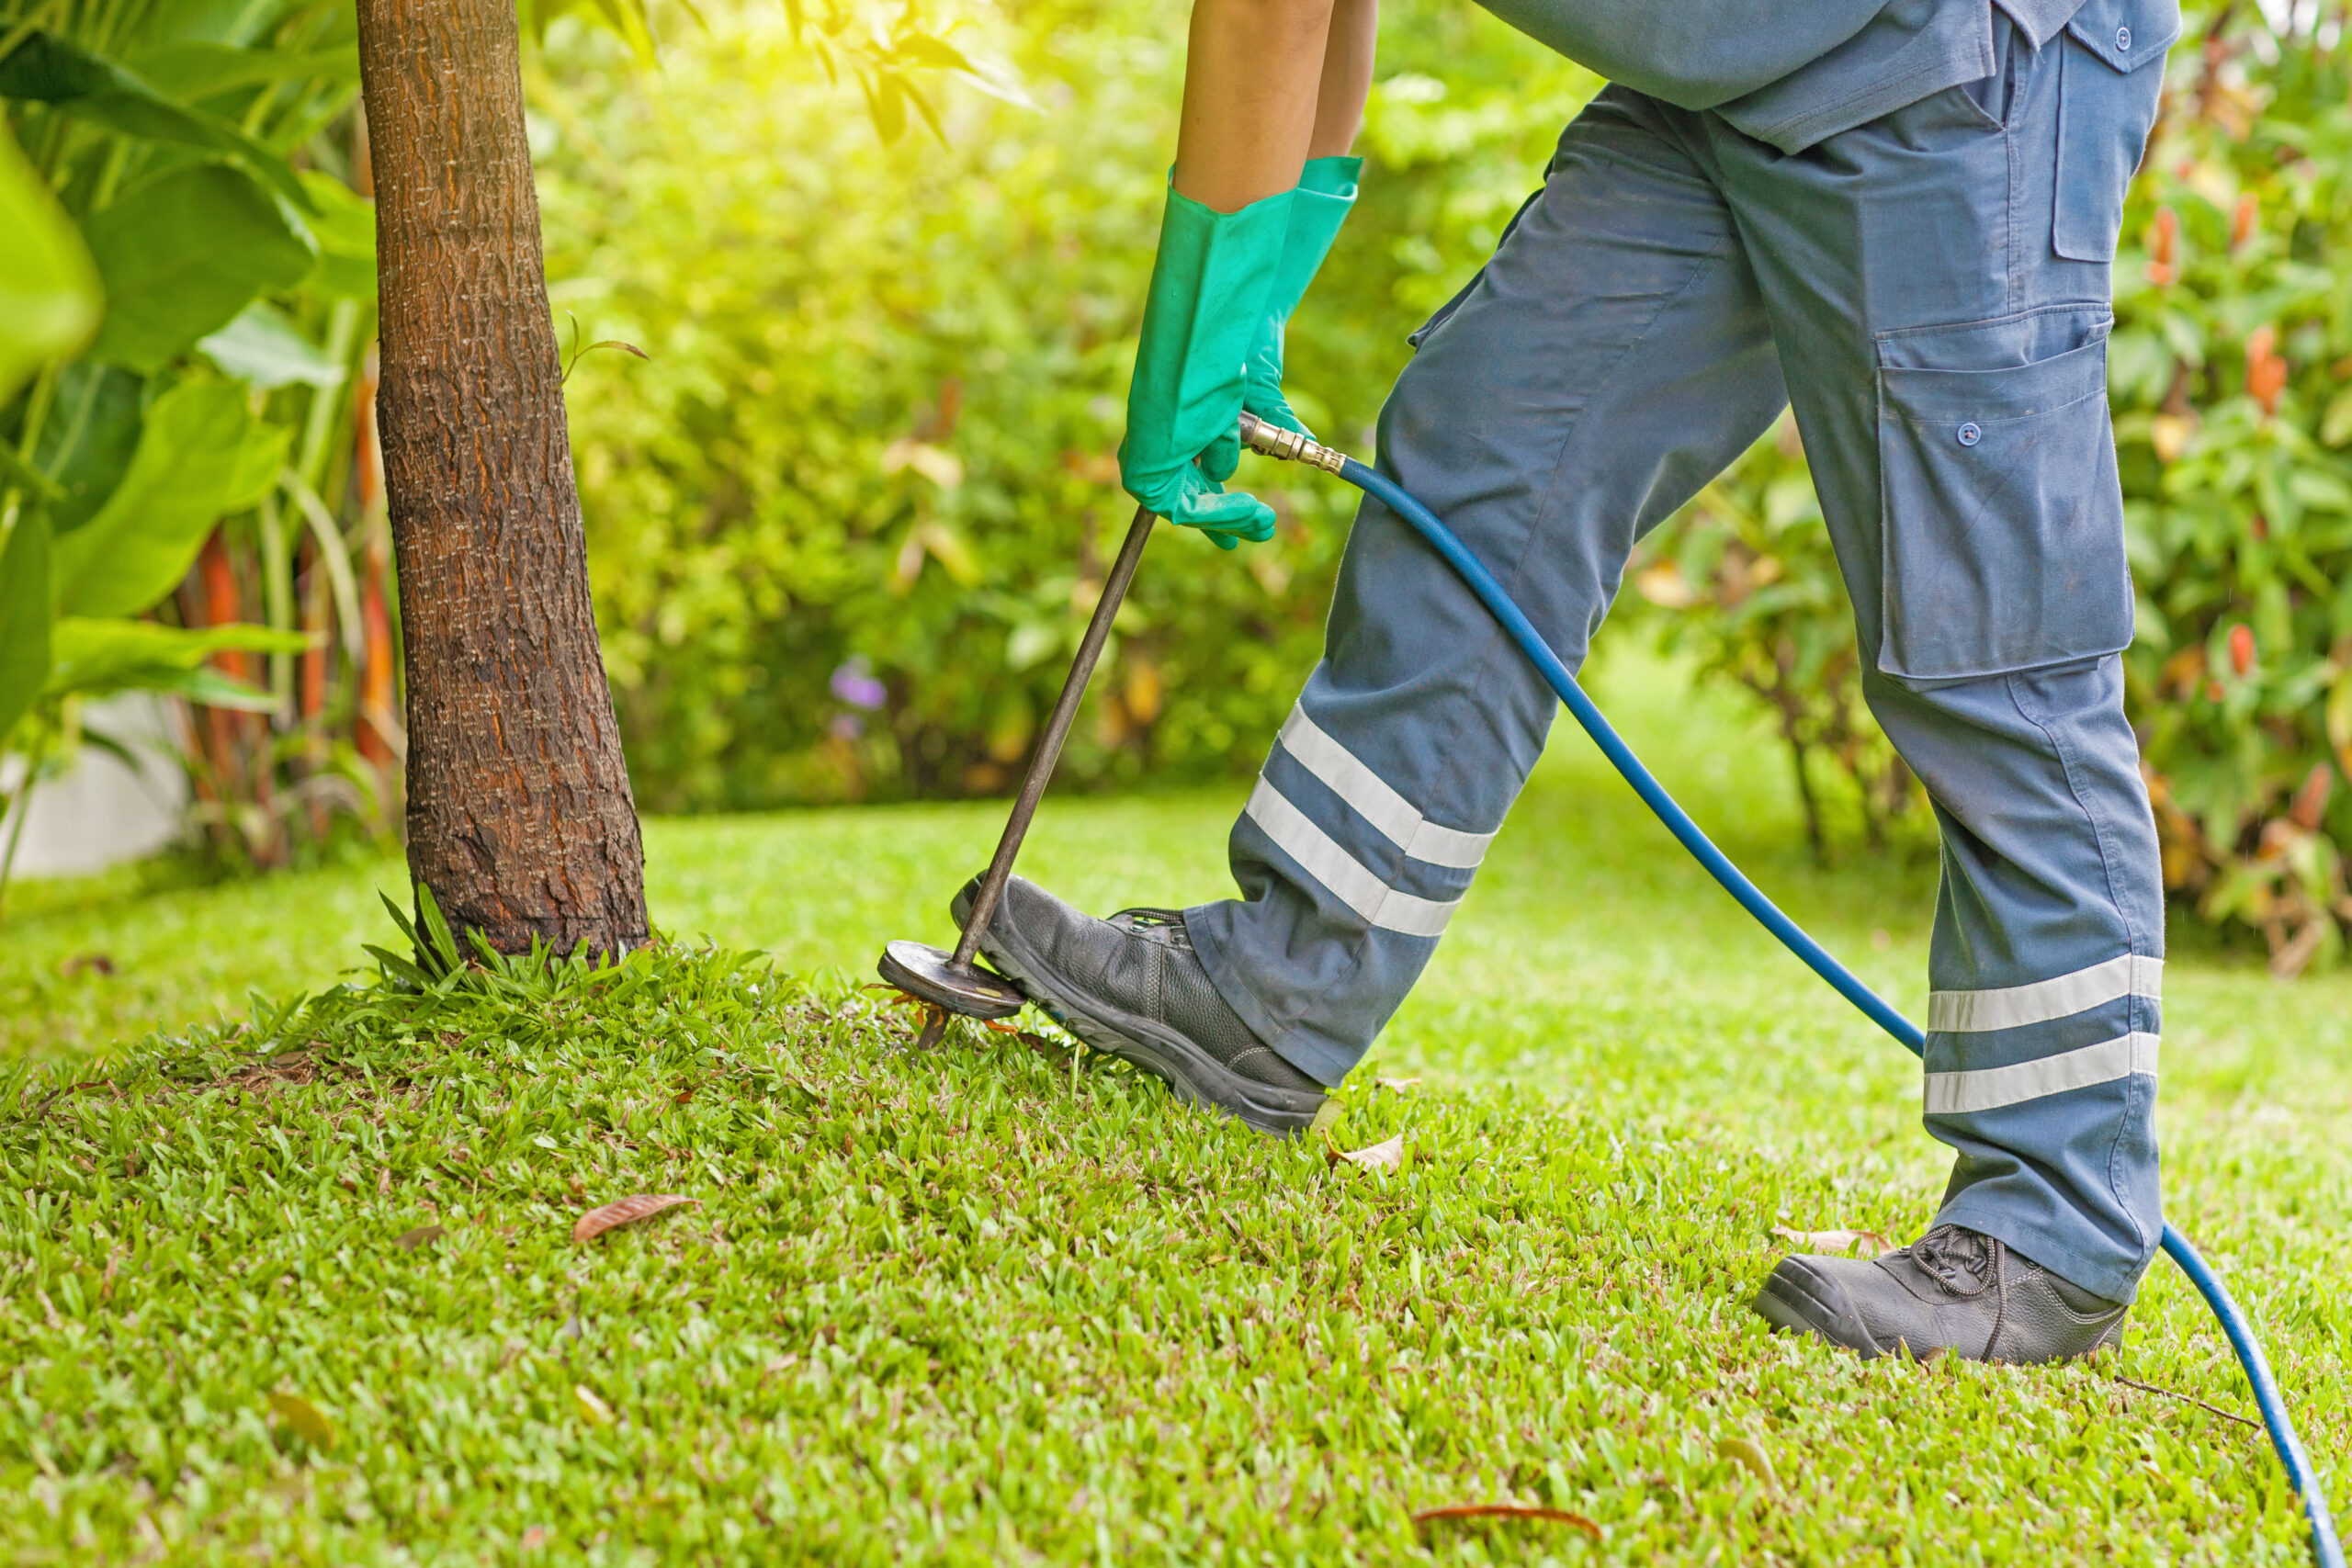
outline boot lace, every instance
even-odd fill
[[[1996,1308],[1992,1331],[1980,1359],[1991,1360],[2007,1319],[2007,1247],[1999,1239],[1954,1225],[1936,1227],[1908,1250],[1917,1265],[1953,1295],[1965,1298],[1981,1294],[1987,1287],[1996,1290]]]

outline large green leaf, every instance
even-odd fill
[[[255,300],[222,329],[199,341],[198,347],[220,370],[265,390],[293,384],[332,388],[342,381],[345,370],[313,345],[285,313],[264,300]]]
[[[0,405],[4,405],[39,365],[77,349],[97,324],[102,298],[87,251],[49,188],[24,157],[4,122],[0,124]]]
[[[256,422],[248,411],[245,389],[235,382],[187,382],[164,394],[151,406],[130,467],[107,502],[88,524],[57,541],[55,604],[60,615],[93,617],[141,613],[175,587],[187,571],[210,528],[220,517],[254,505],[275,483],[290,431]]]
[[[107,287],[108,315],[90,352],[91,357],[151,373],[205,336],[225,325],[264,289],[290,287],[312,268],[313,243],[270,197],[233,167],[207,163],[172,170],[127,192],[87,221],[86,237]]]
[[[180,105],[130,70],[72,40],[38,28],[29,30],[0,62],[0,96],[52,104],[76,117],[128,135],[237,156],[298,207],[308,208],[310,198],[288,164],[232,121]]]
[[[243,623],[188,630],[151,622],[102,618],[62,617],[53,624],[54,660],[45,694],[98,696],[130,689],[175,693],[212,705],[265,710],[276,705],[269,694],[205,665],[211,653],[232,649],[266,653],[299,653],[310,645],[306,635]]]
[[[0,742],[42,693],[51,668],[51,538],[46,521],[36,512],[18,520],[0,555]]]
[[[45,507],[53,533],[62,536],[88,522],[119,482],[135,450],[142,418],[141,406],[145,384],[141,378],[118,367],[81,360],[65,367],[59,377],[53,400],[36,446],[34,466],[55,488]]]
[[[123,67],[164,94],[185,103],[225,92],[280,81],[322,80],[356,84],[360,71],[355,44],[302,51],[241,48],[219,43],[178,41],[128,57]]]
[[[373,305],[378,290],[374,205],[340,182],[315,171],[304,171],[301,176],[315,208],[305,219],[321,250],[318,265],[307,285],[334,298],[347,298]]]

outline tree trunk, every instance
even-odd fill
[[[400,592],[407,694],[408,863],[456,928],[478,931],[501,951],[522,951],[537,936],[560,951],[624,952],[647,938],[640,840],[587,588],[584,537],[568,443],[558,351],[546,297],[538,213],[525,130],[514,0],[358,0],[359,46],[378,220],[381,359],[379,417]]]

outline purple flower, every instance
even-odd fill
[[[872,673],[863,656],[853,658],[834,671],[830,679],[830,690],[836,698],[853,707],[866,711],[878,710],[886,704],[888,694],[886,685]]]

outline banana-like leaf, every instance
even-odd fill
[[[336,299],[350,299],[372,305],[378,291],[374,205],[342,183],[316,171],[304,171],[301,176],[313,199],[315,209],[306,220],[321,251],[317,266],[306,285]]]
[[[119,482],[135,451],[142,422],[143,378],[120,368],[84,360],[66,366],[59,375],[50,412],[40,429],[31,465],[54,491],[43,498],[52,532],[62,537],[91,520]]]
[[[152,373],[202,338],[226,325],[265,289],[288,288],[312,270],[317,243],[271,197],[230,165],[204,164],[170,170],[130,189],[88,220],[85,231],[107,288],[108,315],[89,352],[92,358]]]
[[[185,382],[157,399],[149,411],[130,465],[107,502],[88,524],[57,541],[54,601],[61,615],[106,616],[139,614],[170,592],[185,576],[214,522],[256,503],[274,484],[291,432],[256,423],[247,407],[245,388],[225,381]]]
[[[230,120],[180,105],[131,70],[74,41],[40,28],[29,29],[0,62],[0,96],[52,104],[75,117],[132,136],[237,156],[298,208],[308,209],[311,198],[288,164]]]
[[[344,367],[329,358],[305,337],[285,312],[257,299],[224,327],[199,341],[198,347],[224,372],[260,389],[272,389],[293,383],[326,388],[338,385],[344,378]]]
[[[231,649],[262,653],[303,651],[310,644],[305,634],[243,623],[187,630],[143,621],[66,616],[55,621],[51,635],[53,661],[44,694],[96,696],[127,690],[148,690],[179,694],[207,705],[266,711],[277,705],[272,695],[206,664],[213,653]]]
[[[42,694],[51,664],[52,623],[50,602],[51,536],[45,518],[37,511],[19,518],[0,554],[0,742]]]
[[[44,182],[23,155],[5,124],[0,124],[0,405],[5,405],[26,378],[40,365],[74,351],[98,324],[102,300],[96,275],[82,240]]]
[[[218,94],[274,82],[316,80],[356,85],[360,77],[356,43],[304,51],[243,49],[223,43],[181,40],[127,57],[122,67],[170,98],[186,104]]]

